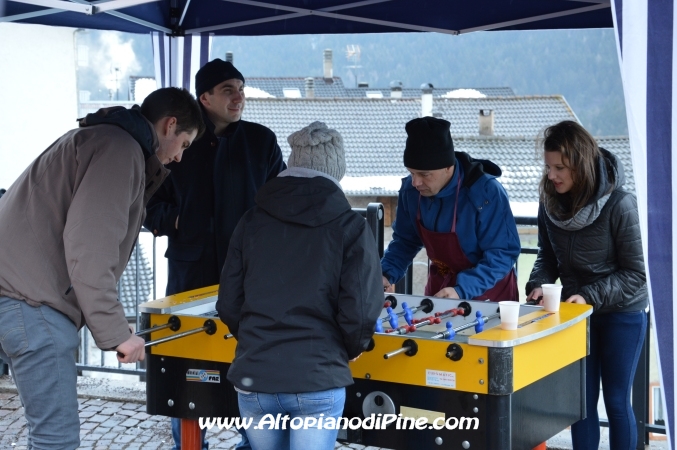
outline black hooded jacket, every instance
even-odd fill
[[[278,177],[265,184],[256,196],[256,206],[245,214],[233,233],[222,275],[216,307],[220,317],[238,341],[235,359],[228,373],[228,378],[236,387],[248,391],[272,393],[315,392],[349,385],[354,383],[347,362],[364,351],[373,333],[375,322],[383,306],[383,292],[380,266],[376,244],[364,218],[352,211],[343,193],[335,183],[325,178]]]
[[[233,230],[244,213],[253,206],[257,190],[286,167],[274,133],[262,125],[242,120],[229,125],[223,136],[217,137],[214,133],[214,125],[203,111],[206,130],[201,138],[196,140],[184,154],[181,162],[167,165],[172,173],[149,202],[144,226],[156,236],[168,236],[168,248],[165,255],[168,260],[168,282],[166,291],[168,295],[217,284]],[[178,217],[178,230],[175,225]]]
[[[538,219],[538,240],[539,252],[526,289],[527,294],[543,284],[555,282],[559,278],[563,286],[562,301],[576,294],[581,295],[587,303],[593,305],[595,313],[642,310],[648,305],[648,298],[637,203],[634,195],[622,189],[625,179],[622,164],[614,155],[601,148],[603,157],[599,162],[598,177],[599,181],[595,194],[586,206],[589,210],[578,213],[573,221],[560,221],[546,213],[543,203],[539,206]]]

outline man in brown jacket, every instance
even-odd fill
[[[121,303],[117,299],[116,284],[124,270],[143,221],[147,201],[169,172],[162,165],[180,160],[183,152],[204,128],[197,102],[186,90],[168,87],[151,93],[140,107],[103,109],[80,120],[80,127],[61,136],[29,166],[0,199],[0,347],[0,356],[9,365],[15,380],[29,427],[28,448],[73,449],[79,446],[79,424],[76,382],[75,352],[79,343],[78,329],[87,324],[99,348],[118,351],[119,362],[128,363],[144,360],[144,340],[130,332]]]

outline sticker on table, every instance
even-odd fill
[[[429,386],[441,387],[455,389],[456,387],[456,376],[455,372],[451,372],[443,371],[436,370],[426,369],[426,385]]]
[[[186,377],[186,381],[198,382],[215,383],[220,383],[220,371],[216,370],[190,369],[187,370]]]

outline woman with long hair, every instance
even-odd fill
[[[648,298],[636,196],[622,188],[625,180],[622,163],[613,154],[598,146],[593,137],[579,124],[571,121],[564,121],[546,129],[543,138],[544,174],[540,183],[540,202],[538,214],[538,255],[526,287],[527,301],[542,297],[541,285],[559,280],[563,286],[561,301],[592,305],[594,309],[590,321],[590,353],[586,359],[586,386],[587,418],[576,423],[571,427],[574,450],[598,449],[600,434],[597,406],[601,381],[605,406],[609,422],[610,445],[613,450],[630,450],[636,448],[637,435],[636,424],[630,401],[631,386],[646,330],[647,322],[645,310]]]

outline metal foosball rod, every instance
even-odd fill
[[[418,350],[418,344],[414,340],[410,339],[406,339],[403,344],[402,348],[388,353],[384,355],[384,359],[389,359],[399,354],[403,353],[408,356],[413,356],[417,354]]]
[[[434,304],[430,298],[424,298],[419,305],[409,309],[408,302],[403,302],[402,305],[403,310],[398,313],[392,313],[397,317],[406,317],[404,318],[410,317],[414,314],[420,310],[426,313],[430,313],[434,308]],[[386,309],[389,315],[380,319],[382,323],[390,321],[392,308],[390,305],[386,305]],[[412,320],[410,319],[408,323]]]
[[[437,324],[441,323],[441,319],[436,317],[432,316],[420,319],[415,323],[395,329],[388,330],[387,332],[401,334],[405,334],[413,332],[417,330],[418,328],[429,325]]]
[[[454,331],[458,332],[469,328],[476,327],[476,332],[482,331],[484,325],[490,320],[501,317],[499,313],[496,313],[489,316],[481,316],[480,310],[476,312],[477,319],[474,321],[454,328]]]
[[[149,341],[145,343],[144,347],[149,347],[157,345],[166,342],[182,338],[191,335],[199,333],[204,332],[209,335],[211,335],[215,333],[217,329],[216,323],[211,319],[209,319],[204,322],[204,326],[196,329],[190,330],[174,335],[163,338],[158,339],[154,341]],[[126,356],[120,352],[117,352],[117,355],[122,358]]]
[[[439,312],[435,313],[435,317],[439,317],[441,319],[448,317],[452,317],[460,315],[466,317],[471,314],[472,309],[471,305],[467,302],[462,302],[457,305],[457,307],[443,312]]]
[[[156,326],[143,330],[141,330],[135,333],[136,336],[142,336],[153,332],[162,330],[168,328],[174,331],[178,331],[181,326],[181,322],[178,316],[171,316],[169,319],[167,324]]]
[[[446,326],[447,330],[445,331],[439,332],[431,337],[431,339],[444,339],[451,340],[455,336],[456,332],[454,331],[452,323],[450,321],[446,321]]]
[[[148,347],[160,344],[166,342],[182,338],[191,335],[199,333],[204,332],[209,335],[213,335],[217,330],[216,323],[211,319],[205,320],[204,326],[196,329],[190,330],[174,335],[158,339],[154,341],[150,341],[145,343],[145,347]]]

